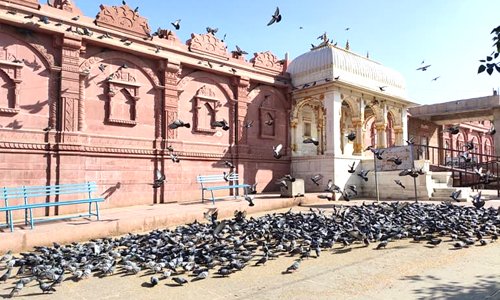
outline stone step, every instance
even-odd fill
[[[435,197],[433,196],[428,199],[431,201],[440,201],[438,202],[446,201],[450,201],[455,202],[449,197]],[[468,202],[468,199],[466,198],[458,198],[459,202]]]

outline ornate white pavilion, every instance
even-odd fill
[[[292,175],[306,179],[306,191],[315,191],[323,189],[323,186],[317,187],[307,178],[320,172],[326,180],[332,179],[341,187],[348,182],[357,182],[356,178],[347,172],[349,163],[372,159],[371,152],[364,152],[365,148],[370,145],[380,148],[402,145],[407,137],[407,107],[418,105],[408,100],[404,79],[401,74],[370,59],[350,52],[348,42],[345,49],[329,43],[325,33],[323,43],[313,48],[308,52],[299,56],[291,62],[287,70],[291,75],[293,88],[292,97],[291,129],[292,159]],[[320,145],[304,144],[303,140],[310,137],[316,138]],[[351,142],[345,136],[353,131],[357,137]]]

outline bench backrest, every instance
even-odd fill
[[[225,180],[223,174],[211,175],[198,175],[197,178],[197,182],[201,184],[202,186],[207,183],[229,182],[237,182],[239,179],[239,175],[235,173],[234,173],[229,176],[228,177],[228,181]]]
[[[80,194],[88,194],[89,200],[92,196],[91,197],[91,193],[97,191],[97,184],[94,182],[86,182],[88,183],[69,184],[63,185],[41,186],[26,186],[13,188],[9,188],[5,187],[0,190],[0,199],[3,199],[5,202],[5,206],[8,206],[8,200],[13,199],[24,199],[25,204],[27,204],[27,199],[37,197],[44,197],[52,195]]]

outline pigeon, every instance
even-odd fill
[[[414,138],[413,137],[408,140],[406,140],[406,143],[409,145],[414,145]]]
[[[174,22],[170,24],[173,25],[176,30],[179,30],[180,29],[180,25],[181,19],[179,19]]]
[[[184,278],[182,277],[173,277],[172,280],[181,286],[187,283],[189,282]]]
[[[468,163],[471,162],[472,158],[467,155],[469,155],[469,151],[464,151],[464,152],[460,154],[460,158],[464,159],[464,161]]]
[[[340,187],[339,187],[332,182],[334,181],[330,179],[327,184],[327,186],[325,190],[323,191],[326,191],[334,193],[341,193]]]
[[[282,17],[279,10],[279,7],[277,7],[273,15],[272,14],[272,19],[268,22],[267,26],[269,26],[275,23],[279,23],[280,22]]]
[[[472,139],[471,141],[467,141],[462,147],[466,147],[468,151],[469,150],[473,150],[475,148]]]
[[[228,161],[224,161],[223,164],[229,168],[232,169],[236,167],[232,164],[232,163]]]
[[[78,21],[80,17],[79,15],[78,15],[74,17],[70,20],[77,21]]]
[[[105,70],[106,69],[107,65],[101,64],[99,65],[99,69],[103,74]]]
[[[0,281],[6,282],[11,276],[12,267],[9,267],[7,270],[7,272],[3,274],[0,278]]]
[[[481,199],[481,191],[478,191],[480,192],[476,195],[471,198],[473,198],[472,203],[477,209],[484,207],[485,203],[485,201]]]
[[[353,131],[346,135],[346,137],[347,137],[349,141],[354,141],[356,138],[356,132]]]
[[[281,187],[285,187],[283,188],[288,189],[288,183],[287,185],[286,180],[280,180],[276,181],[276,184]]]
[[[44,294],[47,293],[54,292],[56,291],[53,286],[46,283],[45,283],[39,279],[38,280],[39,286],[42,291]]]
[[[443,132],[449,132],[454,135],[458,134],[459,132],[459,125],[453,125],[449,127],[448,127],[443,130]]]
[[[269,126],[272,126],[274,124],[274,120],[272,119],[265,121],[265,124]]]
[[[273,145],[273,154],[274,158],[279,159],[283,156],[282,155],[280,152],[282,149],[282,144],[279,144],[279,145],[275,147]]]
[[[44,16],[40,16],[39,18],[39,22],[43,22],[45,24],[50,24],[50,21],[48,17]]]
[[[297,261],[295,262],[290,266],[286,269],[286,272],[290,273],[291,272],[297,271],[299,268],[301,264],[302,259],[297,259],[299,260],[295,260]]]
[[[437,79],[438,79],[442,76],[438,76],[434,78],[430,81],[432,82],[433,81],[437,81]]]
[[[427,71],[427,69],[432,65],[425,65],[427,66],[423,66],[416,69],[418,71],[419,70],[423,71]]]
[[[203,271],[199,273],[192,281],[198,280],[202,280],[208,278],[209,272],[207,271]]]
[[[383,92],[384,91],[386,90],[384,89],[388,87],[386,86],[378,86],[379,89],[381,89],[379,90]]]
[[[355,196],[355,193],[353,191],[349,190],[344,190],[342,194],[344,200],[346,201],[350,201],[351,197]]]
[[[255,263],[255,266],[261,265],[265,265],[268,260],[269,260],[269,256],[267,252],[260,260]]]
[[[249,193],[251,194],[255,194],[257,193],[256,188],[256,187],[258,183],[257,183],[250,185],[249,189]]]
[[[162,174],[157,168],[156,173],[156,178],[153,184],[151,184],[155,189],[161,187],[166,180],[166,178],[164,174]]]
[[[348,173],[352,173],[351,174],[355,173],[355,163],[354,161],[352,165],[347,165],[349,166]]]
[[[374,154],[377,159],[382,160],[383,160],[382,155],[385,151],[385,149],[377,149],[373,148],[373,146],[369,145],[365,150],[365,151],[369,150]]]
[[[319,186],[319,182],[323,177],[323,175],[321,174],[317,174],[312,177],[311,178],[312,182],[318,186]]]
[[[209,33],[213,35],[214,35],[218,32],[218,28],[212,29],[211,27],[207,27],[206,29],[207,33]]]
[[[8,13],[6,14],[17,15],[18,11],[16,10],[10,10],[6,12]]]
[[[220,127],[225,131],[229,130],[230,127],[229,127],[227,122],[224,118],[222,121],[217,121],[212,123],[212,126],[216,127]]]
[[[454,248],[458,249],[462,249],[463,248],[468,247],[464,242],[460,241],[458,243],[457,241],[454,245]]]
[[[387,159],[387,161],[392,162],[396,165],[400,165],[402,164],[402,160],[398,157],[391,157]]]
[[[244,124],[243,127],[248,129],[249,128],[253,126],[253,121],[251,121],[249,122]]]
[[[481,246],[485,246],[489,244],[490,242],[489,240],[485,239],[480,239],[479,242]]]
[[[426,243],[432,245],[435,247],[441,243],[442,241],[442,239],[433,239],[429,241]]]
[[[176,163],[180,163],[180,158],[179,160],[178,155],[176,156],[174,156],[173,152],[169,152],[169,155],[172,161],[172,162]]]
[[[496,132],[496,130],[493,123],[491,123],[490,128],[488,131],[489,136],[490,135],[494,135]]]
[[[18,64],[21,64],[25,62],[25,59],[20,59],[22,60],[16,59],[11,62]]]
[[[357,187],[356,185],[348,185],[348,189],[354,192],[355,196],[356,195],[358,194]]]
[[[383,240],[382,242],[377,245],[376,250],[379,250],[383,248],[385,249],[388,244],[388,240]]]
[[[460,190],[455,190],[457,191],[453,191],[450,197],[451,198],[455,201],[457,202],[461,201],[458,199],[460,196],[462,191]]]
[[[8,297],[11,298],[18,294],[24,286],[24,284],[22,280],[19,280],[14,287],[11,292],[10,292]]]
[[[235,53],[239,56],[245,55],[249,53],[243,50],[237,45],[236,44],[236,49]]]
[[[368,174],[370,170],[361,170],[361,172],[357,174],[360,178],[361,177],[366,183],[368,180],[367,174]]]
[[[404,189],[405,189],[405,187],[401,181],[402,180],[397,179],[399,180],[394,180],[396,184],[400,186]]]
[[[244,197],[247,202],[248,202],[250,207],[254,206],[255,205],[253,201],[254,199],[254,197],[252,196],[246,196]]]
[[[153,276],[151,277],[150,278],[150,282],[151,286],[155,286],[158,285],[159,281],[158,277]]]
[[[1,257],[3,258],[0,258],[0,262],[5,262],[10,260],[11,258],[12,252],[10,249],[6,254]]]
[[[180,127],[183,127],[190,128],[190,123],[185,123],[179,119],[175,119],[168,127],[171,129],[176,129]]]
[[[304,144],[309,144],[311,143],[315,145],[316,146],[320,145],[319,144],[319,141],[316,139],[311,137],[309,138],[308,138],[304,140],[303,141]]]
[[[328,201],[332,201],[334,200],[333,196],[329,196],[328,194],[321,194],[317,196],[318,198],[323,199],[327,199]]]

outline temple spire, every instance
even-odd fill
[[[345,49],[348,50],[349,50],[350,46],[349,48],[349,41],[347,40]]]

